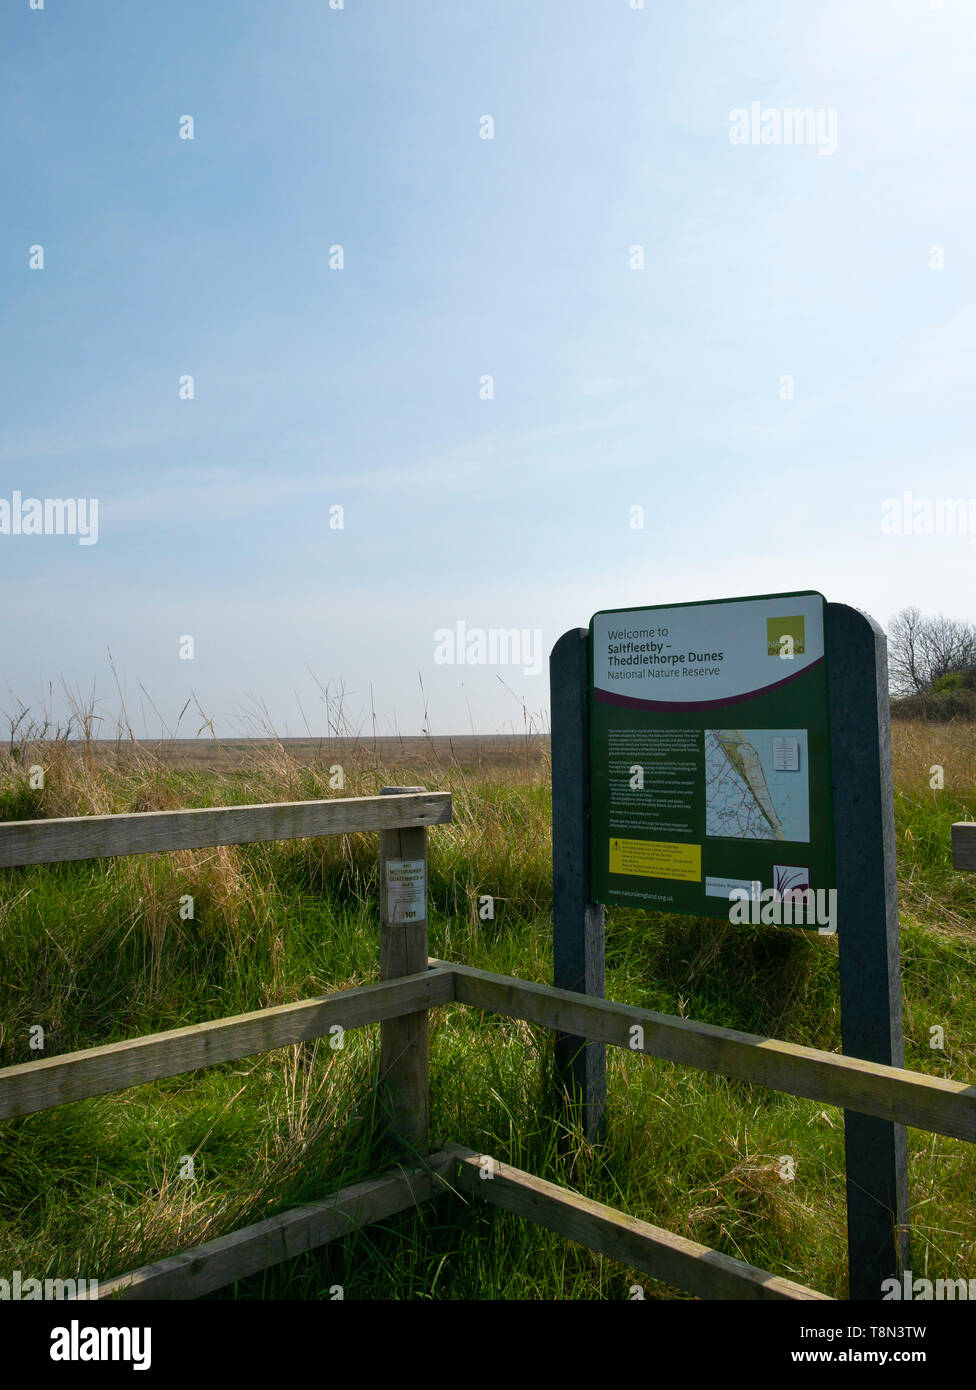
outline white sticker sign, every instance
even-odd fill
[[[785,736],[772,739],[772,754],[774,771],[800,771],[799,755],[800,751],[800,742],[798,738],[790,736]]]
[[[387,920],[392,923],[396,922],[419,921],[426,918],[425,886],[425,860],[386,860],[387,888]]]

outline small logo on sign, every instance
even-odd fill
[[[767,618],[767,652],[769,656],[779,657],[787,653],[791,656],[805,654],[805,624],[804,615]]]

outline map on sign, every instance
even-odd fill
[[[807,776],[806,731],[711,729],[704,730],[705,772],[706,836],[801,842],[809,841],[809,789]]]

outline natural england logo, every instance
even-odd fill
[[[77,535],[79,545],[94,545],[98,539],[98,498],[24,498],[21,490],[15,490],[10,500],[0,496],[0,536],[12,535],[34,536]]]
[[[753,100],[748,108],[735,108],[729,112],[729,141],[735,145],[778,145],[815,147],[819,155],[833,155],[837,148],[837,108],[794,108],[764,107],[759,100]]]
[[[798,655],[804,655],[806,651],[805,638],[805,619],[803,615],[767,618],[767,654],[785,659],[792,659]]]

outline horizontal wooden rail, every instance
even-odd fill
[[[49,819],[0,823],[0,867],[48,863],[238,844],[450,823],[452,812],[450,792],[425,792],[381,797],[339,798],[326,800]]]
[[[0,1069],[0,1119],[19,1116],[322,1036],[336,1023],[346,1030],[389,1019],[454,1000],[453,970],[447,967],[301,1001]]]
[[[976,872],[976,822],[960,822],[952,824],[951,831],[951,837],[953,864],[954,870]]]
[[[450,1143],[445,1148],[457,1157],[457,1178],[465,1191],[634,1269],[706,1299],[771,1300],[832,1300],[823,1294],[625,1214],[552,1183],[492,1159],[490,1168],[484,1165],[484,1156]]]
[[[192,1299],[257,1273],[427,1201],[449,1190],[443,1178],[457,1169],[456,1156],[442,1150],[427,1157],[423,1167],[395,1172],[351,1186],[324,1200],[293,1209],[99,1285],[96,1292],[77,1296],[75,1301],[119,1299],[133,1300]]]
[[[976,1142],[976,1086],[653,1012],[447,962],[431,961],[431,965],[454,969],[456,1001],[584,1038],[630,1050],[633,1025],[643,1029],[643,1053],[898,1123]]]
[[[428,971],[277,1007],[0,1069],[0,1119],[22,1115],[322,1036],[336,1023],[346,1030],[456,1001],[629,1050],[635,1024],[643,1030],[642,1046],[633,1050],[791,1094],[973,1142],[976,1138],[976,1086],[649,1011],[451,963],[431,960]]]

